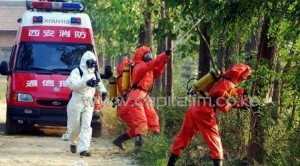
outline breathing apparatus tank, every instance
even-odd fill
[[[221,77],[221,75],[220,71],[216,70],[215,71],[211,71],[198,80],[196,81],[192,84],[191,91],[195,93],[199,92],[204,95],[205,93],[209,92],[209,91],[215,84],[213,83],[217,83],[218,79],[219,81]]]
[[[117,93],[117,81],[116,76],[115,78],[114,76],[110,78],[109,81],[109,99],[111,100],[115,100],[118,94]]]
[[[131,70],[130,72],[131,66],[129,65],[125,65],[123,69],[122,78],[122,89],[125,93],[126,92],[128,91],[130,87],[131,75]]]

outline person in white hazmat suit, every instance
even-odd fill
[[[68,119],[67,126],[68,134],[70,145],[70,151],[73,153],[79,152],[80,156],[84,156],[88,157],[92,155],[88,150],[90,146],[90,142],[92,134],[91,124],[94,108],[94,102],[93,100],[95,92],[98,91],[102,96],[102,98],[106,98],[107,92],[99,76],[96,77],[95,72],[97,66],[95,53],[88,51],[83,54],[83,55],[79,66],[82,72],[82,77],[78,68],[73,69],[70,75],[66,81],[69,87],[72,92],[72,96],[67,106],[67,113]]]

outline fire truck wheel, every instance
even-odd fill
[[[92,137],[95,137],[96,138],[101,136],[102,124],[103,123],[92,123],[91,128],[92,126]]]
[[[12,135],[17,134],[18,128],[18,123],[12,120],[7,118],[6,121],[6,134],[8,135]]]

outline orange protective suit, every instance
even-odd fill
[[[145,46],[141,46],[143,47],[138,48],[134,54],[133,61],[136,63],[132,70],[132,89],[129,93],[127,99],[128,97],[128,106],[130,115],[133,122],[135,135],[147,135],[148,126],[153,132],[160,132],[159,122],[159,118],[153,107],[151,98],[149,97],[149,93],[148,91],[152,86],[155,79],[161,76],[165,69],[166,65],[166,60],[168,59],[168,55],[165,53],[160,54],[154,59],[148,62],[144,62],[142,59],[145,53],[150,52],[150,48]]]
[[[179,156],[184,148],[189,144],[193,136],[197,131],[201,132],[203,138],[208,146],[210,150],[212,159],[223,159],[223,153],[220,135],[215,116],[215,108],[223,112],[227,112],[234,106],[242,106],[239,104],[246,104],[239,101],[235,102],[236,105],[231,105],[227,99],[234,97],[237,99],[244,94],[244,90],[240,88],[236,88],[236,85],[247,78],[251,72],[251,68],[249,66],[242,64],[237,64],[225,72],[223,79],[219,82],[209,91],[209,95],[214,102],[212,103],[208,101],[199,100],[191,104],[187,111],[185,115],[184,121],[182,125],[180,133],[177,135],[171,148],[172,154]]]
[[[126,133],[128,134],[129,138],[133,138],[135,135],[134,130],[134,126],[130,116],[128,107],[127,106],[125,101],[120,101],[120,104],[119,104],[117,109],[118,115],[123,122],[127,125],[127,129]],[[132,60],[125,58],[117,67],[117,72],[119,76],[121,76],[123,71],[124,66],[128,64],[132,63]],[[117,80],[118,90],[120,95],[123,96],[124,93],[122,89],[122,77],[118,77]],[[124,98],[121,98],[121,100],[124,100]]]

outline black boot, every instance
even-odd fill
[[[169,158],[168,165],[166,166],[175,166],[175,164],[179,157],[179,155],[176,155],[172,153],[171,154]]]
[[[135,139],[135,150],[134,151],[136,155],[140,154],[142,146],[142,134],[141,136],[140,134],[136,136]]]
[[[125,150],[124,145],[123,147],[123,142],[130,139],[130,138],[127,133],[124,133],[120,135],[115,139],[114,138],[113,143],[116,147],[117,145],[121,150]]]
[[[219,159],[213,159],[213,165],[216,166],[222,166],[223,162],[223,160]]]
[[[89,151],[85,150],[81,152],[80,151],[80,156],[89,157],[91,156],[91,153]]]
[[[70,145],[70,150],[72,153],[76,153],[76,149],[77,149],[76,145]]]

